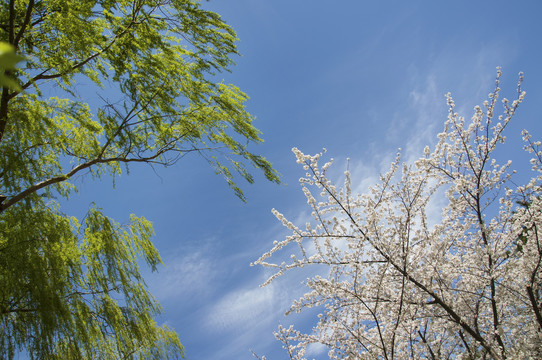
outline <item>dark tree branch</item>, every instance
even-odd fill
[[[8,39],[9,43],[13,45],[14,43],[14,24],[16,15],[15,10],[15,0],[10,0],[9,4],[9,8],[8,33]]]
[[[434,353],[430,345],[427,341],[425,336],[419,329],[418,331],[418,335],[419,333],[420,337],[424,343],[426,345],[429,352],[431,356],[431,359],[436,360],[437,358]]]
[[[539,329],[542,329],[542,316],[540,308],[538,306],[533,290],[531,286],[526,286],[526,290],[528,294],[530,302],[536,317],[539,327]]]
[[[27,8],[23,24],[21,26],[12,44],[16,48],[14,49],[18,49],[18,45],[31,19],[32,12],[34,7],[34,0],[30,0]]]

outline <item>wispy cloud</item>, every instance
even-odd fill
[[[259,324],[264,323],[275,314],[278,307],[276,301],[280,298],[277,294],[277,286],[271,285],[264,288],[260,288],[256,286],[247,286],[243,288],[236,289],[226,294],[211,307],[208,315],[205,320],[204,325],[209,331],[217,332],[230,331],[238,331],[247,327],[252,329]]]
[[[209,304],[201,326],[211,336],[226,337],[233,340],[220,349],[220,358],[226,359],[231,358],[236,354],[246,353],[248,358],[251,348],[259,354],[265,354],[269,348],[276,344],[276,340],[272,332],[284,320],[283,316],[294,296],[298,295],[295,289],[299,287],[299,283],[295,284],[289,281],[286,286],[275,282],[263,288],[252,282],[236,288],[226,293],[213,304]],[[260,284],[265,280],[262,276]]]
[[[206,246],[188,251],[181,249],[175,253],[166,255],[164,258],[165,266],[159,269],[159,272],[145,276],[150,285],[151,291],[161,302],[176,301],[180,299],[184,301],[196,300],[200,298],[208,296],[213,289],[212,284],[218,273],[218,269],[216,263],[206,250]]]

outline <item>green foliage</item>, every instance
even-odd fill
[[[5,86],[14,90],[22,90],[17,82],[10,78],[9,72],[15,69],[16,64],[24,59],[15,53],[14,47],[9,44],[4,42],[0,42],[0,86],[3,87]],[[8,71],[8,74],[5,72]]]
[[[244,197],[237,183],[238,177],[254,181],[245,164],[261,169],[268,180],[280,182],[267,159],[247,151],[247,144],[261,142],[259,131],[252,124],[253,118],[245,109],[246,95],[235,86],[215,81],[217,74],[228,69],[236,52],[234,31],[214,13],[204,10],[194,0],[82,0],[11,0],[0,5],[0,41],[9,44],[0,48],[0,177],[0,358],[11,358],[19,351],[27,351],[32,358],[70,359],[89,358],[149,359],[182,357],[183,350],[176,333],[152,320],[162,309],[143,284],[137,263],[142,257],[153,270],[162,261],[151,242],[152,225],[143,218],[132,217],[129,224],[120,226],[94,206],[82,220],[64,215],[55,197],[67,198],[75,188],[70,179],[78,173],[88,172],[95,177],[119,175],[129,163],[171,165],[190,152],[200,154],[223,176],[239,197]],[[104,87],[116,97],[90,103],[83,95],[79,84],[84,84],[84,94],[91,94]]]
[[[159,327],[152,318],[160,312],[160,307],[156,301],[146,290],[137,265],[138,258],[142,257],[153,269],[160,261],[159,255],[150,241],[153,229],[146,219],[133,217],[129,225],[122,227],[94,208],[90,210],[82,225],[74,218],[69,218],[59,212],[57,206],[36,199],[36,206],[30,210],[21,206],[13,206],[2,214],[0,225],[1,240],[0,259],[2,290],[0,301],[0,322],[2,358],[12,357],[17,349],[26,348],[34,358],[70,359],[91,358],[129,358],[129,354],[134,353],[140,358],[175,358],[182,354],[182,347],[176,334],[166,327]]]

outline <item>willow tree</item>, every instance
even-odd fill
[[[24,57],[17,68],[3,67],[0,111],[0,358],[12,358],[21,351],[33,358],[153,358],[174,358],[183,356],[183,349],[175,332],[157,324],[153,318],[162,310],[145,286],[138,267],[141,258],[153,269],[162,261],[150,240],[153,230],[148,220],[132,216],[129,225],[121,226],[94,207],[82,220],[67,216],[55,198],[68,198],[75,188],[70,179],[75,175],[84,173],[95,178],[119,175],[129,163],[171,165],[190,152],[201,154],[242,198],[236,179],[254,181],[245,165],[261,170],[270,181],[278,182],[277,175],[265,159],[248,151],[247,144],[262,141],[244,105],[247,96],[234,86],[215,81],[218,75],[232,64],[231,57],[237,54],[235,33],[217,14],[204,10],[198,2],[185,0],[74,0],[11,0],[0,5],[0,41],[10,44],[16,55]],[[103,89],[107,90],[100,100],[90,101],[85,97]],[[85,94],[76,86],[85,83]]]

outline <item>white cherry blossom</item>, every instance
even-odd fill
[[[285,240],[277,242],[254,263],[276,269],[265,285],[296,268],[325,264],[328,268],[327,276],[316,275],[307,280],[308,292],[292,304],[290,313],[316,307],[322,311],[311,334],[296,330],[295,326],[279,328],[276,334],[291,359],[304,359],[311,343],[327,346],[329,359],[542,359],[542,234],[537,233],[542,227],[542,154],[539,142],[533,140],[527,131],[522,132],[527,156],[531,156],[532,174],[524,185],[517,185],[511,161],[495,158],[494,152],[505,140],[503,133],[525,95],[520,87],[523,77],[520,73],[517,99],[498,101],[501,70],[497,74],[495,89],[481,107],[477,106],[469,123],[454,111],[454,101],[448,93],[449,116],[433,150],[425,148],[423,157],[413,164],[403,164],[399,154],[387,173],[380,176],[380,182],[364,194],[352,194],[351,174],[346,170],[344,186],[336,186],[325,175],[331,163],[319,164],[325,154],[307,155],[294,147],[293,153],[308,174],[299,180],[312,212],[313,222],[299,227],[287,220],[280,212],[273,210],[274,215],[292,232]],[[447,202],[436,225],[428,203],[439,196],[445,196]],[[272,263],[282,250],[292,255],[290,262]],[[495,117],[501,105],[504,109],[501,116]]]

